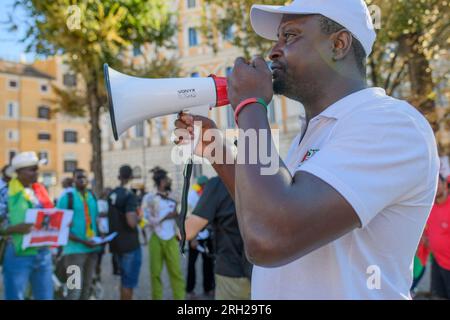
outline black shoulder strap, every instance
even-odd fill
[[[73,192],[69,192],[67,193],[68,197],[68,208],[69,210],[73,210],[74,197]]]

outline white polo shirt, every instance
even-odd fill
[[[316,176],[337,190],[352,206],[359,217],[363,227],[357,229],[293,262],[277,268],[254,267],[252,281],[252,299],[410,299],[409,289],[412,283],[412,269],[415,252],[435,197],[439,166],[439,160],[433,132],[425,118],[415,109],[407,103],[387,96],[382,88],[368,88],[352,94],[338,101],[311,120],[300,143],[301,134],[294,139],[285,162],[292,175],[299,171],[305,171]]]

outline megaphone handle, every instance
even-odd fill
[[[180,215],[178,220],[179,224],[180,234],[181,232],[180,247],[180,251],[184,256],[185,250],[186,235],[185,222],[187,214],[188,204],[188,193],[190,185],[190,181],[192,173],[193,165],[193,161],[191,156],[186,164],[183,172],[184,180],[182,192],[181,205],[181,210]]]

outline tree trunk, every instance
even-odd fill
[[[430,65],[421,48],[421,46],[418,40],[419,36],[417,33],[403,37],[400,41],[400,45],[407,55],[407,60],[411,90],[411,96],[410,101],[427,119],[435,132],[439,130],[437,115],[435,106],[436,106],[433,90],[434,86]]]
[[[91,169],[94,173],[95,183],[93,186],[93,190],[98,197],[103,190],[103,171],[102,162],[101,129],[99,124],[100,116],[100,110],[101,104],[99,100],[96,95],[97,91],[95,86],[89,86],[89,84],[87,88],[88,90],[89,112],[91,128],[90,129],[90,139],[92,147],[92,152]]]

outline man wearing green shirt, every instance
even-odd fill
[[[59,199],[57,207],[61,209],[70,209],[74,212],[70,231],[68,244],[63,248],[63,260],[64,270],[69,271],[69,266],[79,266],[81,286],[72,288],[68,286],[68,293],[66,298],[69,300],[89,300],[90,288],[94,274],[96,264],[101,247],[95,244],[91,239],[98,235],[97,225],[96,221],[98,216],[97,202],[93,194],[87,189],[88,181],[85,170],[81,169],[76,169],[73,174],[75,188]]]

